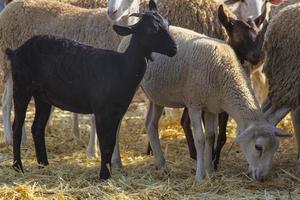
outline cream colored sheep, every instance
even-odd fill
[[[155,157],[158,163],[159,167],[165,167],[165,160],[159,143],[158,132],[158,121],[160,117],[164,106],[181,108],[188,107],[189,113],[194,131],[195,142],[197,153],[197,163],[196,180],[199,181],[204,177],[205,173],[213,171],[211,153],[215,132],[216,117],[218,113],[225,111],[237,121],[239,131],[239,135],[235,140],[241,143],[241,148],[249,164],[250,173],[253,178],[259,180],[263,180],[267,175],[271,166],[273,156],[278,146],[277,136],[287,135],[270,124],[265,120],[251,88],[250,81],[231,47],[222,41],[210,38],[204,35],[185,29],[171,26],[170,31],[174,37],[178,46],[178,54],[172,59],[153,54],[154,62],[149,62],[147,70],[141,85],[151,102],[146,121],[146,126]],[[202,110],[206,113],[205,121],[206,125],[205,136],[200,122]],[[127,45],[127,39],[123,39],[121,43],[119,49],[124,49]]]

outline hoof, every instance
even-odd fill
[[[201,175],[196,175],[195,178],[195,182],[198,184],[202,182],[204,180],[205,176],[204,174],[199,174]]]
[[[109,172],[103,173],[105,172],[100,172],[100,178],[99,176],[100,181],[103,181],[109,179],[111,176]]]
[[[112,167],[116,169],[123,169],[122,161],[119,159],[114,159],[110,162],[112,163]]]
[[[171,175],[171,171],[166,165],[165,167],[160,169],[162,175],[166,176],[170,176]]]
[[[16,160],[12,166],[13,168],[16,172],[20,172],[24,174],[23,166],[22,166],[21,162],[18,162]]]

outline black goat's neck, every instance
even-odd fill
[[[137,37],[138,36],[133,35],[130,42],[129,46],[125,52],[126,55],[127,53],[127,56],[134,56],[135,60],[147,60],[151,59],[151,54],[152,52],[148,49],[146,48],[141,44],[140,43]]]
[[[141,80],[143,77],[146,70],[148,56],[149,58],[151,54],[151,52],[141,45],[137,37],[138,36],[133,35],[130,42],[128,47],[124,53],[127,58],[127,63],[130,67],[131,74],[133,72],[135,72],[134,76],[136,77],[137,81],[141,81]]]

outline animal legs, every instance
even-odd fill
[[[23,88],[20,89],[15,89],[14,92],[15,92],[13,97],[14,101],[14,105],[15,115],[13,125],[13,168],[14,168],[19,171],[20,170],[24,173],[21,160],[21,151],[20,149],[22,137],[22,131],[26,114],[27,107],[31,98],[31,96],[25,93],[27,92],[21,89]]]
[[[116,143],[112,157],[112,160],[111,160],[113,167],[120,168],[122,168],[123,167],[120,154],[119,141],[119,137],[121,122],[118,126],[118,128],[116,136]]]
[[[95,117],[94,115],[90,115],[90,119],[91,127],[90,131],[89,140],[86,152],[88,156],[88,157],[93,158],[91,157],[96,157],[97,155],[97,149],[98,151],[97,144],[98,146],[97,142],[96,127]]]
[[[48,161],[47,156],[45,141],[45,130],[51,111],[51,105],[41,101],[35,97],[34,99],[35,101],[35,107],[36,109],[35,116],[32,127],[32,134],[35,146],[37,160],[38,164],[45,166],[48,165]]]
[[[229,117],[227,113],[223,112],[224,113],[220,113],[219,116],[218,123],[219,121],[219,133],[217,139],[216,147],[215,147],[213,159],[214,161],[214,169],[217,170],[218,168],[219,161],[220,159],[221,151],[223,147],[226,143],[227,138],[226,133],[226,129]]]
[[[204,116],[205,126],[205,140],[204,159],[204,164],[206,172],[209,173],[213,172],[214,169],[212,159],[213,154],[212,151],[214,147],[215,136],[217,124],[216,123],[216,115],[209,112],[205,112]]]
[[[184,131],[184,132],[187,142],[189,150],[190,156],[192,159],[196,159],[196,149],[195,147],[193,135],[191,127],[191,122],[189,117],[188,110],[189,109],[185,108],[184,109],[181,120],[181,125]]]
[[[205,175],[204,156],[205,141],[205,137],[203,133],[201,121],[202,117],[201,111],[193,110],[194,109],[189,109],[189,114],[191,121],[191,122],[193,129],[195,146],[197,154],[197,163],[195,180],[198,182],[199,182],[203,179]],[[212,150],[213,149],[210,149],[210,155]]]
[[[8,78],[5,84],[5,87],[2,99],[2,110],[3,114],[4,132],[4,140],[6,144],[12,145],[13,143],[13,133],[11,121],[11,113],[13,102],[13,84],[12,75],[13,74],[9,73]],[[22,130],[23,134],[22,135],[22,143],[25,144],[27,139],[25,130],[25,126],[23,124]]]
[[[102,115],[101,114],[97,114],[95,115],[98,140],[100,145],[101,157],[101,162],[100,179],[104,180],[108,179],[111,175],[111,160],[115,145],[116,141],[116,135],[118,127],[119,124],[123,116],[124,115],[122,115],[118,113],[106,113]]]
[[[159,168],[164,168],[165,166],[165,159],[163,153],[161,149],[160,143],[158,130],[158,126],[159,120],[161,116],[163,111],[163,107],[155,104],[152,102],[150,102],[147,113],[145,125],[146,127],[153,153],[156,159],[157,164]]]
[[[72,127],[72,131],[71,135],[75,137],[76,138],[80,138],[79,126],[78,119],[78,115],[77,113],[73,113]]]

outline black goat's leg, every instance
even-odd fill
[[[113,112],[115,113],[109,113],[105,112],[105,114],[95,114],[97,135],[100,147],[101,155],[101,163],[100,176],[100,180],[105,180],[111,177],[111,160],[114,149],[116,142],[116,136],[119,124],[123,116],[119,113]]]
[[[191,123],[188,112],[188,110],[185,106],[181,119],[181,125],[184,131],[184,132],[187,142],[189,150],[190,156],[192,159],[196,160],[196,151],[194,141],[193,135],[191,127]]]
[[[40,101],[38,98],[34,97],[35,103],[35,117],[32,126],[31,131],[32,129],[32,134],[35,146],[36,155],[38,164],[44,166],[48,165],[48,161],[47,156],[45,141],[45,129],[51,113],[51,105],[47,103]]]
[[[20,150],[22,136],[22,132],[27,110],[28,105],[31,98],[30,94],[26,94],[26,90],[18,89],[14,89],[14,93],[13,97],[14,101],[14,107],[15,115],[13,125],[13,168],[18,171],[24,172],[21,160],[21,148]]]
[[[226,142],[227,138],[226,133],[226,129],[228,121],[229,115],[225,112],[219,114],[219,134],[217,139],[217,143],[214,152],[214,159],[213,157],[214,163],[214,167],[217,171],[220,158],[221,151]]]

